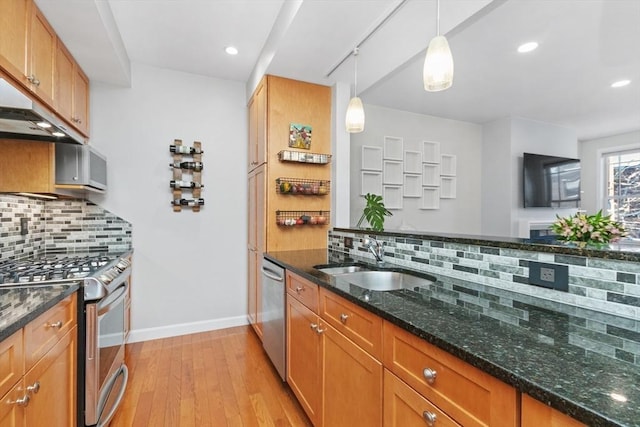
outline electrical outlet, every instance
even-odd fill
[[[23,218],[20,218],[20,233],[21,235],[25,235],[28,234],[28,223],[29,219],[25,217],[21,217]]]
[[[344,237],[344,244],[345,248],[353,249],[353,238],[351,237]]]
[[[534,285],[557,290],[568,292],[568,266],[564,265],[542,263],[531,261],[529,263],[529,283]]]
[[[549,282],[554,282],[555,280],[555,270],[551,269],[552,268],[541,267],[540,270],[540,278],[542,281]]]

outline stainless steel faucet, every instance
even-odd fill
[[[365,247],[373,254],[378,264],[383,264],[384,262],[383,255],[384,257],[384,252],[383,243],[370,236],[369,238],[365,238],[364,243]]]

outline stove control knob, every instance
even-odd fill
[[[112,280],[107,276],[106,272],[105,274],[102,274],[99,276],[99,280],[106,284],[110,282]]]
[[[131,265],[131,264],[127,259],[121,258],[116,265],[116,269],[117,268],[121,271],[123,271]]]

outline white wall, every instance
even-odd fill
[[[634,131],[629,133],[580,142],[579,148],[581,164],[582,206],[588,213],[594,213],[604,208],[602,199],[604,192],[604,178],[601,173],[601,160],[603,153],[640,148],[640,131]]]
[[[422,151],[422,140],[441,142],[441,154],[453,154],[457,156],[457,197],[453,199],[441,199],[439,210],[420,210],[421,198],[403,198],[403,210],[392,210],[393,215],[385,220],[385,229],[413,229],[423,231],[450,233],[479,234],[481,227],[481,174],[482,128],[475,124],[406,112],[370,105],[364,105],[366,118],[365,130],[361,133],[351,135],[351,203],[350,225],[354,227],[362,213],[364,199],[361,195],[361,166],[363,145],[383,147],[384,136],[403,137],[404,150]]]
[[[539,154],[578,158],[577,139],[575,130],[551,124],[518,117],[510,117],[485,124],[483,128],[484,148],[483,152],[482,225],[482,234],[509,237],[528,237],[528,232],[520,232],[524,225],[527,230],[529,222],[554,222],[557,213],[562,216],[575,211],[575,209],[539,208],[523,208],[522,158],[525,152]]]
[[[247,115],[244,83],[216,79],[132,63],[132,88],[91,84],[91,143],[108,157],[109,190],[106,195],[93,197],[94,201],[133,224],[134,264],[132,283],[132,337],[134,341],[212,329],[246,323],[246,213]],[[169,185],[173,173],[168,165],[172,160],[168,147],[176,137],[190,146],[194,140],[202,141],[204,169],[201,180],[205,186],[202,194],[206,204],[199,214],[187,208],[180,213],[173,213],[170,203],[172,196]]]

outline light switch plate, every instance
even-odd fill
[[[538,286],[568,292],[568,266],[530,261],[529,264],[529,283]]]

